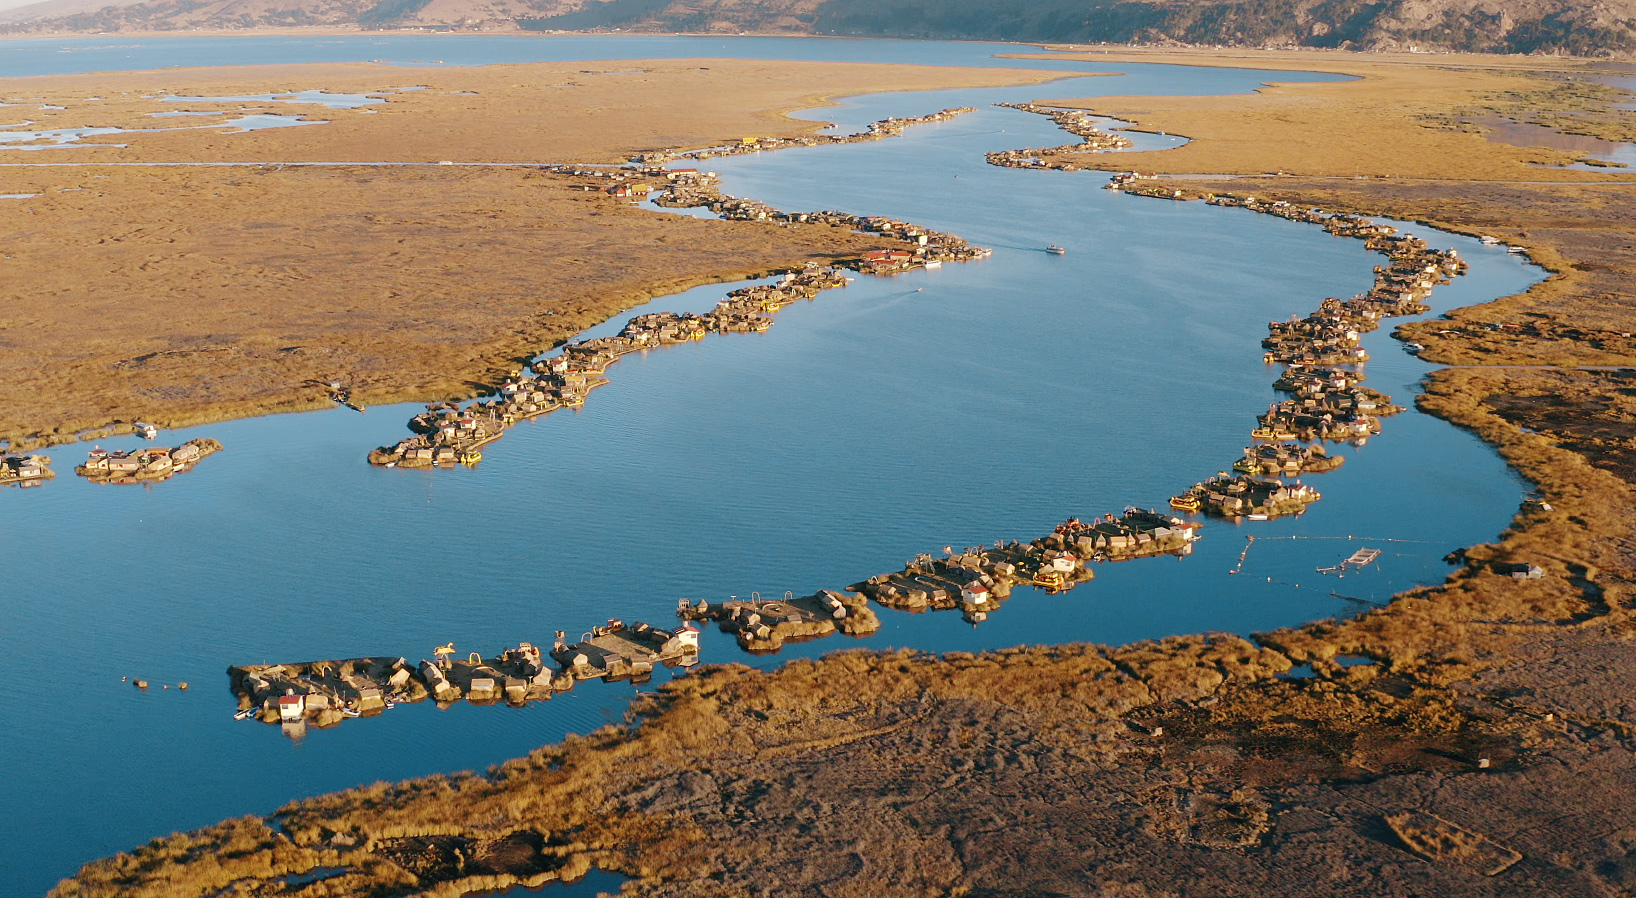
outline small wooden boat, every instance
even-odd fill
[[[1062,247],[1052,244],[1054,245],[1048,245],[1045,251],[1049,254],[1058,255],[1065,255],[1066,249]]]

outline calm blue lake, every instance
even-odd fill
[[[1022,88],[865,96],[816,113],[850,130],[874,119],[970,104],[980,111],[887,141],[710,160],[730,191],[790,209],[835,209],[908,218],[996,249],[983,261],[856,283],[784,309],[766,334],[721,336],[621,360],[583,409],[519,425],[472,470],[418,472],[369,468],[365,451],[401,437],[414,405],[257,418],[162,434],[164,444],[210,435],[228,447],[193,471],[152,487],[97,487],[71,475],[81,448],[58,448],[56,482],[0,496],[10,688],[0,692],[0,806],[0,894],[38,895],[84,862],[165,834],[360,783],[485,766],[617,719],[636,686],[593,684],[529,708],[412,705],[290,742],[276,728],[231,720],[228,665],[390,653],[419,659],[444,642],[486,653],[619,617],[669,623],[677,599],[841,588],[923,551],[1040,535],[1065,518],[1152,505],[1233,462],[1274,391],[1258,345],[1268,322],[1368,288],[1378,257],[1316,228],[1247,212],[1129,197],[1102,189],[1105,175],[1008,170],[984,164],[984,151],[1066,142],[1045,117],[991,106],[997,100],[1140,93],[1232,93],[1296,74],[1124,65],[1125,75]],[[703,658],[765,665],[853,646],[967,650],[1074,640],[1114,643],[1214,629],[1245,633],[1346,614],[1447,573],[1439,558],[1455,547],[1494,538],[1513,514],[1525,485],[1472,436],[1412,411],[1393,419],[1338,472],[1313,479],[1325,498],[1300,519],[1241,526],[1210,524],[1194,556],[1101,566],[1096,581],[1060,597],[1020,591],[978,629],[954,615],[883,612],[883,631],[866,641],[837,637],[754,659],[712,630]],[[207,64],[381,59],[403,64],[693,56],[836,59],[984,65],[1005,45],[800,39],[456,37],[9,41],[0,46],[0,75]],[[1522,290],[1539,278],[1517,258],[1461,237],[1434,236],[1472,260],[1473,271],[1432,298],[1440,310]],[[1369,383],[1407,404],[1427,367],[1401,351],[1386,329],[1370,336]],[[1379,567],[1339,580],[1314,573],[1366,544],[1386,550]],[[730,285],[663,297],[642,310],[710,308]],[[1260,538],[1241,575],[1228,576],[1249,532]],[[151,680],[145,694],[120,677]]]

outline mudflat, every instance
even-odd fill
[[[33,195],[0,200],[9,226],[0,271],[0,375],[11,385],[0,400],[0,433],[20,446],[72,439],[79,430],[141,419],[169,426],[322,405],[324,383],[342,380],[362,402],[464,397],[494,382],[519,361],[654,295],[849,256],[878,244],[844,229],[698,220],[644,211],[603,193],[597,180],[543,172],[534,163],[617,163],[638,152],[810,133],[820,127],[782,114],[856,92],[1021,84],[1056,77],[1053,73],[898,66],[691,60],[420,69],[365,65],[262,67],[0,80],[7,116],[35,131],[93,128],[142,129],[84,137],[83,146],[1,150],[0,195]],[[385,102],[346,108],[252,99],[166,101],[166,97],[236,97],[316,91],[375,95]],[[261,113],[325,122],[246,131],[227,123]],[[154,117],[154,113],[213,112],[205,116]]]

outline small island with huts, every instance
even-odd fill
[[[125,484],[162,481],[190,469],[201,459],[222,450],[222,444],[212,438],[198,438],[173,448],[154,446],[125,451],[113,451],[96,448],[90,451],[87,461],[75,469],[79,476],[100,483]]]

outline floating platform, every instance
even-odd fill
[[[689,624],[666,630],[639,622],[629,627],[617,619],[610,619],[606,625],[593,628],[576,643],[566,644],[564,631],[558,631],[557,641],[550,654],[566,673],[577,679],[643,679],[651,673],[656,663],[671,666],[691,666],[698,663],[699,631]]]
[[[686,621],[716,621],[722,631],[734,634],[742,648],[754,652],[771,652],[779,650],[785,642],[815,639],[838,632],[851,636],[867,636],[879,630],[880,621],[863,596],[829,590],[821,590],[813,595],[798,598],[788,591],[782,599],[763,599],[756,593],[747,600],[733,599],[713,605],[702,599],[696,606],[684,597],[679,601],[677,614]]]
[[[129,484],[167,480],[179,473],[189,471],[202,459],[222,450],[222,444],[213,439],[202,438],[189,441],[177,447],[145,447],[136,450],[111,452],[100,448],[91,450],[86,462],[76,468],[76,474],[94,482],[118,484]]]
[[[26,455],[8,454],[0,454],[0,486],[32,487],[55,478],[55,474],[50,467],[51,460],[49,456],[37,454]]]

